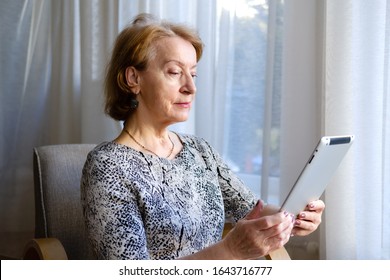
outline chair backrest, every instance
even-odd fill
[[[41,238],[54,237],[60,240],[66,251],[68,259],[95,259],[86,236],[83,216],[80,198],[80,183],[82,171],[88,152],[92,150],[96,145],[92,144],[66,144],[64,145],[55,145],[38,147],[34,149],[34,181],[35,203],[35,238]]]

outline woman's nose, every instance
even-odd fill
[[[184,79],[184,83],[181,89],[181,92],[187,94],[195,94],[196,90],[196,87],[194,78],[191,74],[187,74]]]

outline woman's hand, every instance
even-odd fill
[[[303,236],[307,235],[313,232],[317,229],[321,222],[321,217],[325,207],[324,201],[318,200],[312,202],[308,204],[304,210],[297,217],[295,221],[294,227],[292,231],[292,235]]]
[[[191,255],[186,256],[181,259],[225,259],[257,259],[270,253],[286,244],[289,240],[290,236],[294,234],[302,236],[311,233],[318,227],[321,222],[321,215],[326,205],[320,200],[308,203],[308,205],[296,220],[293,215],[286,212],[279,212],[277,207],[270,205],[263,207],[261,200],[244,219],[240,220],[232,230],[219,242]]]
[[[286,212],[281,212],[265,216],[263,212],[263,205],[261,201],[259,201],[252,211],[243,219],[239,221],[236,225],[226,236],[222,241],[224,244],[225,250],[229,253],[231,258],[236,259],[255,259],[265,255],[281,247],[289,241],[294,223],[294,217],[290,214]]]

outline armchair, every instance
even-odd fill
[[[87,242],[82,211],[80,200],[80,186],[81,172],[88,152],[93,149],[95,145],[91,144],[70,144],[66,145],[55,145],[38,147],[33,150],[34,184],[35,206],[35,238],[26,244],[23,256],[24,259],[94,259],[92,251]]]
[[[22,259],[47,259],[64,260],[69,259],[74,260],[91,259],[95,259],[94,255],[87,239],[85,229],[80,198],[80,183],[82,170],[87,154],[96,146],[93,144],[67,144],[61,145],[42,146],[34,148],[33,155],[34,181],[35,209],[35,237],[26,244]],[[284,247],[271,253],[265,259],[291,259]],[[224,232],[226,234],[231,228],[231,224],[226,224]]]

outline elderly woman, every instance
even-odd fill
[[[84,167],[81,185],[83,207],[88,234],[97,257],[101,259],[249,259],[259,258],[284,245],[292,235],[307,235],[319,226],[324,205],[322,201],[314,201],[296,218],[285,212],[265,215],[263,202],[254,196],[228,167],[219,155],[205,140],[195,136],[176,133],[167,129],[170,125],[187,120],[196,92],[195,79],[197,72],[197,64],[202,55],[203,43],[194,30],[185,26],[157,20],[145,13],[135,18],[131,25],[120,33],[115,43],[105,82],[106,113],[117,121],[124,121],[123,131],[114,140],[100,144],[89,154]],[[235,221],[235,227],[222,239],[224,224],[227,219]]]

